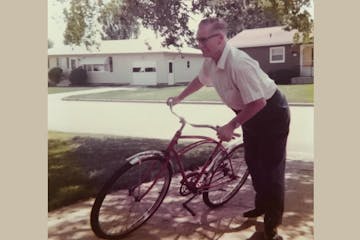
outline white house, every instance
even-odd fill
[[[162,47],[159,41],[152,41],[133,39],[131,40],[112,40],[102,41],[99,49],[89,51],[84,48],[67,46],[60,48],[54,48],[48,49],[48,68],[59,67],[65,72],[69,73],[71,70],[81,66],[88,71],[88,78],[89,84],[102,85],[121,85],[125,84],[136,85],[172,85],[191,81],[198,73],[202,64],[203,60],[200,50],[192,48],[182,48],[180,53],[176,48],[170,48]]]

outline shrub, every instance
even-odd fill
[[[53,82],[53,81],[49,79],[48,82],[48,87],[56,87],[56,83]]]
[[[71,85],[79,86],[80,85],[85,85],[87,81],[87,74],[86,70],[85,70],[80,67],[79,67],[70,72],[69,79],[69,80],[71,83]]]
[[[295,77],[299,75],[298,71],[291,69],[282,69],[274,71],[273,71],[269,73],[269,77],[274,80],[277,84],[291,84],[291,78]]]
[[[58,67],[53,67],[55,68],[50,69],[48,73],[48,78],[50,81],[48,83],[49,87],[51,85],[55,85],[59,83],[61,80],[63,76],[63,71],[62,69]]]

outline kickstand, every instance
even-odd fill
[[[191,212],[189,213],[193,216],[196,216],[195,212],[186,205],[198,195],[196,194],[195,194],[185,202],[182,204],[185,209],[189,212]]]

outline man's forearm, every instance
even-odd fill
[[[231,120],[230,123],[234,128],[234,129],[238,127],[243,124],[257,114],[266,104],[266,100],[263,98],[261,99],[255,100],[255,101],[248,104],[246,106],[242,111],[238,113],[236,117]]]
[[[195,79],[190,82],[187,86],[178,96],[179,99],[182,100],[193,93],[197,91],[201,88],[203,87],[203,85],[198,78],[197,76]]]

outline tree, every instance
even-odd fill
[[[71,44],[78,45],[84,44],[88,48],[95,45],[96,47],[98,44],[97,38],[99,31],[98,27],[97,29],[96,14],[98,11],[98,4],[91,0],[71,0],[69,10],[65,9],[64,10],[65,19],[67,23],[66,28],[64,34],[64,44],[67,45]]]
[[[312,0],[261,0],[261,4],[264,10],[273,16],[275,16],[279,19],[281,24],[286,26],[285,29],[289,31],[294,29],[299,31],[295,34],[294,39],[295,42],[313,42],[312,30],[313,32],[313,20],[309,12],[304,8],[309,6]]]
[[[293,41],[299,41],[302,35],[303,40],[309,41],[313,25],[313,22],[308,11],[304,9],[313,0],[194,0],[190,1],[178,0],[111,0],[106,5],[100,0],[86,0],[82,1],[74,0],[70,0],[72,8],[67,12],[66,17],[68,26],[66,30],[65,39],[65,44],[73,44],[78,45],[81,43],[90,44],[95,35],[95,24],[89,24],[89,19],[93,19],[96,14],[99,14],[98,21],[102,27],[104,39],[113,39],[130,38],[137,35],[140,24],[155,31],[159,35],[163,38],[163,45],[181,47],[185,43],[191,46],[194,42],[194,32],[188,28],[189,19],[193,14],[202,14],[207,17],[212,16],[222,17],[229,23],[229,37],[231,37],[244,29],[281,25],[285,25],[287,30],[297,29],[299,32]],[[89,34],[84,34],[86,30]]]
[[[124,39],[137,38],[139,34],[139,29],[140,27],[136,17],[127,9],[127,5],[123,5],[121,0],[112,0],[106,4],[100,3],[100,15],[98,18],[98,20],[102,26],[102,40],[111,40]]]
[[[260,1],[256,0],[229,0],[225,1],[219,0],[206,1],[202,0],[198,0],[193,2],[192,10],[196,12],[203,13],[205,17],[209,17],[214,16],[223,18],[228,24],[228,37],[230,38],[240,32],[244,29],[250,29],[262,27],[279,26],[280,22],[275,16],[264,11]]]

